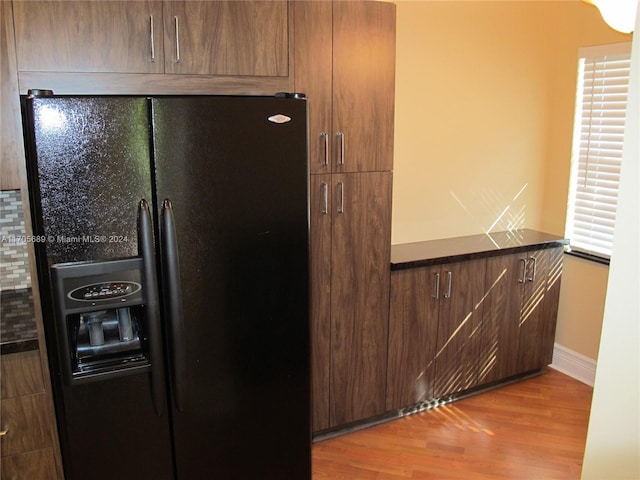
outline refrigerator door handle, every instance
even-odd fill
[[[182,301],[180,281],[179,260],[173,208],[170,199],[165,199],[163,203],[162,218],[163,260],[163,264],[165,283],[165,289],[168,299],[168,315],[170,330],[170,345],[172,358],[173,392],[176,407],[179,412],[184,411],[184,401],[186,382],[186,359]]]
[[[153,238],[153,230],[150,209],[146,200],[142,199],[139,204],[138,233],[139,254],[142,258],[144,279],[146,294],[146,310],[150,360],[151,366],[151,381],[152,397],[155,410],[158,417],[163,414],[165,405],[164,394],[164,369],[162,357],[162,346],[160,313]]]

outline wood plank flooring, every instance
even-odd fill
[[[580,479],[593,388],[548,368],[545,374],[427,411],[339,437],[313,444],[313,480],[333,479],[338,480],[465,479],[498,479],[519,480]]]

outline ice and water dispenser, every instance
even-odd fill
[[[148,351],[145,330],[145,293],[143,283],[142,258],[127,258],[112,261],[58,264],[50,267],[56,300],[56,320],[65,380],[68,384],[83,382],[118,375],[133,373],[149,367]]]

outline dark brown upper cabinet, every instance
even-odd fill
[[[295,90],[307,93],[310,103],[309,124],[311,173],[339,173],[392,170],[393,151],[395,76],[395,5],[390,3],[350,1],[346,2],[315,2],[294,1],[294,20],[296,35],[294,58],[296,69]]]
[[[110,73],[155,73],[236,76],[276,76],[285,77],[289,75],[289,40],[288,3],[284,0],[274,1],[77,1],[15,2],[14,11],[18,66],[19,71],[44,72]]]

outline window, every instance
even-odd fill
[[[615,219],[622,154],[630,65],[631,43],[582,48],[579,52],[579,66],[573,141],[571,174],[565,235],[570,238],[570,250],[606,258],[610,258]]]

